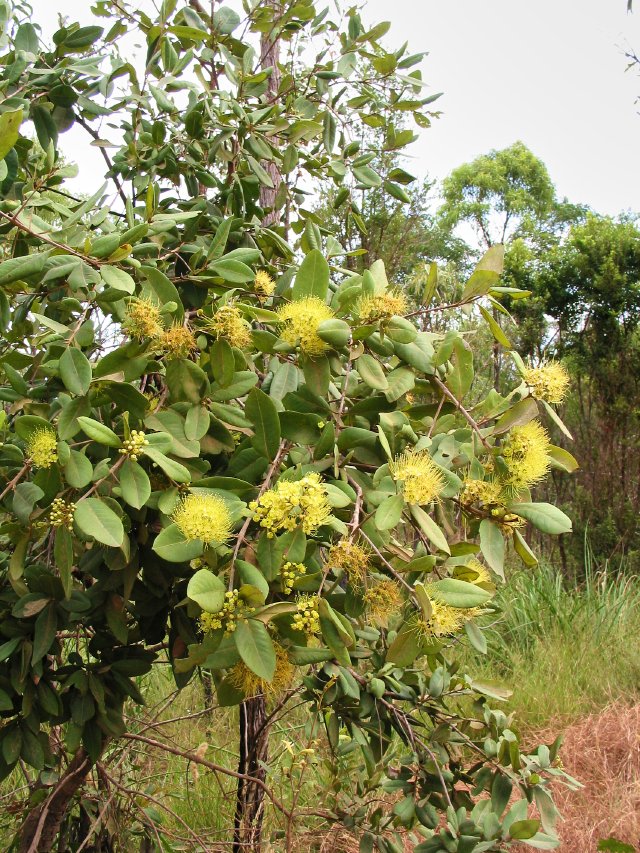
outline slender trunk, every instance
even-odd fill
[[[48,853],[52,850],[63,820],[72,799],[84,782],[92,765],[91,761],[85,750],[80,748],[57,785],[47,797],[27,814],[21,829],[17,853]]]
[[[266,764],[268,760],[268,731],[265,698],[260,695],[245,700],[240,707],[239,749],[240,753],[238,771],[242,774],[249,775],[263,782],[266,778]],[[264,789],[257,783],[239,778],[237,788],[233,852],[238,853],[245,851],[260,850],[264,812]],[[272,101],[276,99],[281,79],[279,64],[280,44],[277,13],[281,8],[279,0],[269,0],[275,12],[273,30],[262,35],[261,42],[261,68],[272,67],[268,90],[268,98]],[[262,163],[274,186],[260,186],[260,204],[265,213],[262,225],[268,227],[277,222],[279,218],[276,201],[282,180],[278,167],[272,160]]]

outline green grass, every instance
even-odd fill
[[[496,598],[502,611],[487,630],[488,654],[484,656],[471,652],[464,662],[477,680],[496,682],[514,692],[508,706],[517,712],[519,721],[536,726],[558,718],[569,721],[606,706],[612,699],[637,699],[640,694],[640,659],[637,653],[637,638],[640,631],[640,579],[625,574],[624,567],[595,566],[587,549],[585,579],[582,584],[567,583],[560,572],[552,566],[542,564],[536,569],[514,573]]]

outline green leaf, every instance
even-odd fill
[[[152,446],[147,446],[144,450],[145,455],[147,456],[160,467],[169,478],[178,483],[190,483],[191,477],[189,470],[181,464],[171,459],[161,452]]]
[[[508,508],[513,512],[523,518],[529,521],[536,527],[546,534],[557,535],[572,532],[572,522],[570,518],[558,508],[546,502],[539,503],[518,503],[510,504]]]
[[[121,440],[110,428],[92,418],[84,416],[78,416],[77,422],[85,433],[92,439],[100,444],[110,447],[117,448],[121,446]]]
[[[223,581],[209,570],[205,569],[200,569],[193,575],[188,584],[187,589],[187,594],[188,598],[195,602],[205,611],[211,613],[218,613],[223,607],[226,589]]]
[[[151,486],[148,475],[138,463],[128,458],[120,468],[119,477],[119,481],[123,499],[131,506],[138,509],[142,508],[150,496],[151,492]]]
[[[183,562],[187,562],[198,557],[203,553],[204,547],[203,543],[199,540],[186,540],[184,536],[176,524],[171,524],[161,530],[156,537],[153,544],[153,551],[166,561],[179,563]]]
[[[215,12],[213,18],[213,26],[216,31],[224,35],[229,35],[240,25],[240,18],[234,10],[226,6],[220,6]]]
[[[484,519],[480,525],[480,546],[483,554],[489,566],[504,580],[504,568],[505,546],[504,538],[499,527],[488,519]]]
[[[143,266],[139,269],[147,279],[142,294],[144,296],[151,296],[154,302],[164,305],[168,303],[173,303],[177,306],[173,311],[173,316],[177,321],[182,322],[184,315],[184,311],[179,294],[174,284],[161,272],[153,267],[147,266]]]
[[[313,248],[305,257],[297,272],[292,291],[293,299],[298,300],[310,296],[315,296],[325,301],[328,293],[330,276],[329,264],[319,250]]]
[[[0,263],[0,287],[39,274],[43,271],[47,256],[44,252],[36,252],[36,253],[8,259]]]
[[[579,464],[573,455],[563,448],[551,445],[548,451],[548,456],[553,466],[569,473],[573,473],[579,468]]]
[[[451,553],[449,545],[443,532],[433,519],[420,507],[415,505],[411,505],[410,510],[413,517],[425,534],[437,549],[447,554]]]
[[[126,272],[117,267],[106,265],[100,268],[100,273],[105,284],[114,289],[130,294],[135,293],[135,280]]]
[[[35,623],[34,630],[32,657],[32,664],[40,660],[49,650],[56,636],[57,624],[57,614],[55,602],[51,602],[41,612],[38,616]]]
[[[215,273],[228,282],[241,284],[253,281],[255,274],[251,268],[242,262],[234,259],[225,259],[224,257],[210,264]]]
[[[390,495],[383,500],[378,507],[375,514],[375,523],[377,528],[381,530],[386,530],[394,528],[400,521],[405,506],[403,496],[399,495]]]
[[[9,152],[14,146],[19,136],[19,130],[23,117],[23,111],[21,108],[16,110],[4,112],[0,115],[0,160],[3,160]]]
[[[465,624],[465,631],[471,644],[476,650],[482,654],[487,654],[487,642],[483,632],[481,630],[473,621],[467,621]]]
[[[356,362],[358,373],[366,384],[373,389],[384,391],[388,389],[389,385],[387,378],[381,365],[373,356],[364,353]]]
[[[462,338],[458,337],[453,341],[452,368],[447,375],[446,384],[458,400],[462,400],[471,387],[474,378],[473,361],[473,354],[470,348]]]
[[[72,587],[72,580],[71,571],[73,564],[73,540],[71,532],[66,527],[62,526],[57,528],[55,532],[54,549],[54,556],[55,564],[60,574],[60,578],[65,594],[65,598],[69,598]]]
[[[600,851],[605,851],[605,853],[636,853],[636,849],[634,846],[624,843],[613,837],[599,840],[597,850]]]
[[[120,547],[124,539],[124,530],[121,519],[105,502],[98,498],[88,498],[79,502],[74,514],[74,523],[85,538],[94,540],[110,547]]]
[[[516,821],[510,826],[509,833],[512,839],[523,840],[531,838],[537,833],[541,821],[533,819],[528,819]]]
[[[83,488],[91,482],[93,475],[93,466],[91,462],[84,453],[70,448],[69,459],[63,470],[65,478],[68,484],[74,488]]]
[[[44,497],[44,491],[34,483],[30,482],[25,482],[20,484],[15,488],[12,509],[19,521],[26,525],[28,522],[35,503]]]
[[[72,393],[78,396],[85,396],[88,392],[92,377],[92,371],[90,363],[82,351],[74,347],[69,347],[64,352],[59,361],[60,375],[67,389]]]
[[[421,646],[418,635],[413,626],[404,624],[400,629],[396,637],[389,647],[386,658],[387,662],[393,663],[402,667],[410,667],[421,652]]]
[[[252,441],[253,447],[262,455],[271,460],[275,458],[279,448],[281,437],[281,429],[278,411],[272,399],[260,389],[253,388],[248,395],[245,407],[245,413],[252,423],[254,428],[254,435]]]
[[[267,628],[262,622],[252,619],[239,622],[233,635],[235,643],[242,660],[249,669],[265,681],[271,681],[275,672],[276,660],[275,650]]]
[[[538,416],[538,408],[534,398],[528,397],[518,402],[504,413],[495,424],[493,431],[493,435],[498,435],[506,432],[516,426],[521,426],[527,424]]]
[[[452,578],[444,578],[429,585],[429,594],[434,598],[456,608],[466,609],[480,606],[487,602],[492,596],[489,592],[474,584]]]

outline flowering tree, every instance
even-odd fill
[[[435,304],[432,279],[416,312],[388,279],[380,261],[357,276],[341,267],[342,248],[304,206],[313,184],[331,180],[342,188],[335,203],[349,204],[350,191],[383,186],[397,199],[400,186],[369,166],[376,154],[350,136],[352,111],[377,132],[379,148],[402,149],[415,134],[394,128],[398,113],[429,123],[417,57],[380,46],[388,24],[366,29],[354,8],[336,22],[310,0],[277,4],[199,7],[165,0],[155,19],[133,6],[99,0],[94,11],[109,27],[64,25],[46,47],[22,9],[5,3],[0,112],[2,389],[2,537],[0,680],[0,774],[7,777],[20,762],[34,769],[16,848],[22,851],[51,850],[71,802],[87,776],[120,741],[136,738],[154,748],[171,747],[126,729],[124,703],[144,701],[134,679],[168,657],[179,688],[200,668],[211,674],[220,706],[241,704],[241,748],[234,842],[235,849],[259,848],[266,804],[285,819],[289,850],[296,807],[273,796],[264,763],[270,721],[294,696],[307,702],[312,730],[325,733],[336,766],[356,749],[364,761],[346,780],[338,774],[322,819],[343,823],[361,837],[361,850],[396,851],[403,833],[413,832],[419,851],[484,851],[522,840],[542,849],[554,847],[555,810],[548,790],[558,744],[523,754],[507,714],[489,707],[496,694],[459,670],[454,652],[461,639],[484,651],[483,627],[510,543],[529,567],[536,563],[522,532],[528,522],[553,535],[570,531],[570,520],[551,505],[531,501],[530,489],[554,466],[573,468],[571,455],[551,445],[539,417],[561,399],[566,379],[557,364],[532,369],[517,361],[523,382],[508,395],[473,400],[473,352],[463,333],[429,333],[428,316],[460,307]],[[71,169],[59,156],[58,136],[72,126],[81,127],[104,155],[110,188],[76,199],[64,182]],[[460,305],[500,304],[501,250],[493,247],[467,282]],[[133,28],[148,45],[141,71],[119,51],[119,43]],[[189,759],[217,771],[219,767],[192,753]]]

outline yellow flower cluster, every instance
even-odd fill
[[[296,481],[280,480],[274,488],[267,491],[257,500],[248,504],[254,513],[255,520],[267,530],[267,536],[272,539],[278,530],[291,531],[300,526],[305,533],[312,534],[326,521],[330,514],[330,508],[327,494],[319,474],[313,472]]]
[[[386,579],[370,587],[365,593],[363,598],[369,614],[373,621],[379,624],[386,624],[390,616],[399,609],[402,603],[402,598],[400,589],[398,585],[394,580]]]
[[[149,442],[144,433],[145,432],[133,429],[130,434],[130,438],[123,442],[123,447],[119,449],[119,454],[127,456],[133,461],[137,461],[138,457],[143,453],[145,447],[149,445]]]
[[[302,595],[297,598],[297,612],[293,617],[293,628],[300,631],[308,635],[314,635],[320,633],[320,622],[318,610],[318,597],[314,595]]]
[[[141,340],[148,338],[154,339],[160,337],[163,332],[162,317],[158,306],[149,299],[132,299],[127,307],[122,327],[133,337]]]
[[[179,324],[175,324],[169,329],[163,332],[157,339],[158,348],[164,353],[171,358],[187,358],[197,347],[195,337],[192,331],[187,327]]]
[[[218,338],[226,339],[230,345],[241,349],[248,346],[251,342],[251,331],[249,325],[242,315],[239,309],[234,304],[226,304],[219,308],[214,315],[207,323],[207,328]]]
[[[393,316],[403,315],[407,312],[408,308],[406,297],[400,291],[394,290],[389,292],[368,296],[363,296],[360,300],[357,306],[357,313],[359,317],[363,322],[368,323],[391,318]]]
[[[55,432],[47,428],[38,428],[29,437],[26,443],[28,457],[35,467],[46,469],[49,468],[58,461],[57,444],[57,440]]]
[[[67,502],[61,498],[55,498],[51,505],[49,517],[49,523],[54,527],[65,527],[71,532],[73,528],[73,516],[76,508],[76,504],[72,502]]]
[[[279,644],[275,644],[276,663],[273,677],[270,682],[259,677],[241,661],[232,668],[228,675],[228,680],[232,686],[241,691],[247,697],[263,695],[267,698],[276,698],[286,691],[292,682],[295,668],[289,660],[286,651]]]
[[[320,355],[326,351],[329,345],[318,336],[317,331],[319,324],[334,317],[333,311],[319,298],[311,296],[287,304],[278,310],[279,321],[282,326],[281,338],[292,346],[298,345],[303,353],[310,356]]]
[[[570,384],[569,374],[563,365],[555,361],[543,362],[539,367],[528,366],[523,373],[524,381],[530,389],[533,397],[554,404],[560,404],[564,400]]]
[[[281,569],[281,576],[282,590],[285,595],[291,594],[296,579],[306,573],[306,567],[300,563],[285,562]]]
[[[201,630],[205,633],[209,633],[224,628],[226,634],[232,634],[235,630],[239,622],[247,619],[255,610],[255,608],[247,606],[244,601],[240,599],[238,590],[233,590],[225,593],[225,598],[224,603],[220,611],[213,613],[203,612],[199,618],[199,623]]]
[[[426,504],[432,502],[438,495],[444,486],[444,477],[426,449],[418,451],[411,449],[406,451],[389,463],[389,470],[394,480],[402,482],[404,497],[407,503],[414,504]]]
[[[545,477],[550,467],[549,453],[550,443],[548,434],[544,428],[538,421],[534,420],[524,425],[513,428],[502,448],[502,453],[510,473],[504,480],[506,486],[515,492],[531,487]]]
[[[347,573],[350,581],[357,584],[362,584],[370,568],[370,552],[360,545],[344,539],[331,546],[328,556],[328,565],[341,569]]]
[[[473,558],[466,564],[466,568],[470,569],[475,572],[477,576],[471,582],[475,584],[491,584],[492,582],[491,576],[487,568],[475,558]]]
[[[232,533],[232,522],[229,510],[224,500],[216,494],[188,494],[179,504],[175,510],[172,517],[185,538],[189,540],[202,540],[205,544],[226,542]]]
[[[262,299],[267,298],[273,294],[275,289],[275,283],[272,277],[264,270],[260,270],[255,274],[254,286],[254,290],[258,297]]]
[[[467,610],[456,608],[434,599],[430,598],[430,602],[432,611],[430,619],[418,618],[415,623],[415,628],[422,641],[429,641],[458,633],[472,614]]]
[[[477,504],[487,506],[499,504],[503,502],[502,498],[503,486],[496,480],[488,481],[469,479],[465,479],[460,495],[461,502],[466,505]]]

